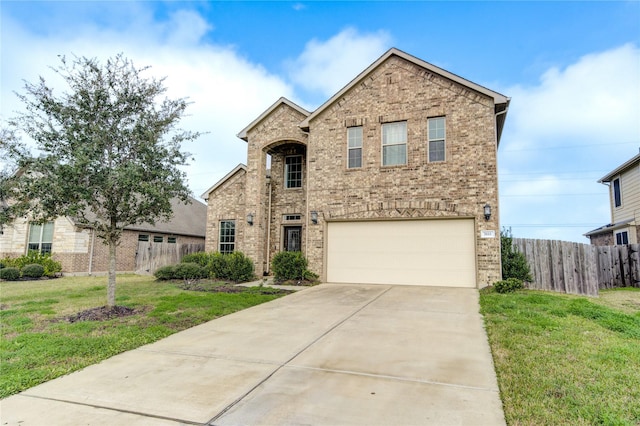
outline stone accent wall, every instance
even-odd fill
[[[590,236],[590,244],[598,246],[606,246],[615,245],[614,235],[612,231],[608,232],[605,232],[598,234]]]

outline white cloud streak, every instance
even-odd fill
[[[318,93],[328,98],[337,92],[386,51],[391,47],[392,37],[385,31],[363,34],[352,28],[347,28],[325,41],[314,39],[307,43],[303,52],[294,60],[288,62],[287,67],[291,80],[305,90]]]

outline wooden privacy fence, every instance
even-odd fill
[[[196,244],[159,243],[139,242],[136,255],[136,273],[143,274],[152,274],[157,269],[163,266],[173,264],[179,263],[184,255],[196,252],[204,251],[204,243]]]
[[[618,287],[640,287],[640,244],[635,244],[615,246],[600,246],[553,240],[540,240],[513,238],[513,245],[516,249],[524,254],[529,264],[534,280],[529,287],[531,288],[594,296],[598,295],[599,289]]]

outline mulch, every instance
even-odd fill
[[[64,319],[68,322],[73,323],[83,321],[101,321],[129,316],[133,315],[141,311],[136,310],[136,309],[123,306],[100,306],[102,307],[91,308],[69,316]]]

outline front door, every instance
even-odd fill
[[[284,251],[301,251],[301,236],[302,226],[288,226],[284,228]]]

